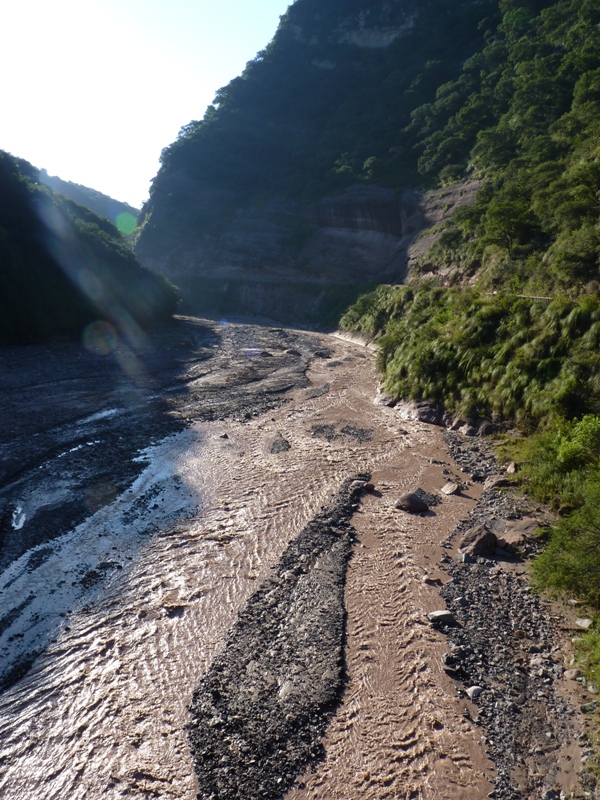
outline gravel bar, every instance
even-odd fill
[[[287,548],[273,574],[254,594],[228,636],[228,640],[195,693],[191,709],[193,718],[190,734],[201,800],[275,800],[282,797],[308,765],[323,757],[321,739],[341,697],[345,683],[344,646],[346,623],[344,592],[346,571],[356,533],[349,522],[359,503],[368,474],[346,480],[333,504],[319,513]]]

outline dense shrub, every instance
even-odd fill
[[[600,301],[587,296],[578,300],[558,296],[551,302],[505,294],[487,295],[476,289],[442,288],[429,282],[410,287],[382,287],[363,297],[345,313],[340,324],[347,329],[364,331],[378,338],[378,367],[385,375],[386,388],[400,397],[440,401],[449,410],[472,416],[489,416],[494,413],[513,419],[526,428],[535,429],[540,425],[600,410],[600,354],[597,348],[597,338],[600,333]]]

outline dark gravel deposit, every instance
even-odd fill
[[[359,442],[363,443],[371,441],[373,438],[373,430],[368,428],[361,428],[347,423],[345,426],[341,428],[341,433],[344,435],[354,439]]]
[[[479,439],[464,436],[449,430],[445,435],[446,441],[450,454],[463,471],[469,475],[475,482],[482,482],[497,471],[497,465],[489,444],[485,438]]]
[[[344,587],[346,570],[355,534],[350,522],[368,476],[363,474],[346,481],[334,503],[313,519],[287,548],[272,576],[253,596],[228,636],[228,641],[195,694],[192,706],[193,723],[190,734],[200,792],[197,797],[206,800],[274,800],[282,797],[309,763],[322,757],[322,737],[340,699],[345,680],[343,654],[345,631]]]
[[[485,729],[487,750],[498,771],[495,797],[501,800],[516,800],[534,795],[528,792],[554,788],[557,766],[555,752],[561,743],[574,737],[568,705],[557,696],[553,682],[563,675],[563,667],[554,656],[556,641],[553,621],[538,596],[531,594],[525,577],[504,571],[493,563],[457,564],[448,558],[447,568],[452,580],[441,590],[448,609],[453,612],[457,625],[448,629],[449,651],[445,658],[446,672],[462,683],[464,691],[474,686],[484,690],[471,699],[478,705],[479,716],[475,721]],[[520,768],[527,786],[515,786],[512,772]]]
[[[444,657],[444,667],[448,675],[459,682],[458,690],[477,705],[479,711],[472,721],[483,729],[487,751],[497,770],[496,788],[492,796],[498,800],[521,800],[525,798],[562,796],[559,751],[566,744],[581,739],[581,726],[556,685],[563,674],[563,657],[560,651],[559,617],[553,616],[547,603],[529,589],[527,574],[519,562],[539,550],[539,542],[528,540],[525,545],[497,552],[495,558],[469,557],[463,562],[444,555],[441,565],[451,578],[441,591],[447,607],[453,614],[454,624],[435,624],[448,636],[448,652]],[[548,514],[512,489],[491,488],[484,491],[477,505],[450,536],[446,546],[474,526],[484,524],[501,537],[511,521],[528,516],[538,516],[542,525]],[[448,433],[450,450],[462,468],[482,479],[499,471],[488,442]],[[582,780],[593,793],[595,785],[593,779],[582,774]]]

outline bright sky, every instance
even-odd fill
[[[2,13],[3,42],[0,51],[0,73],[3,77],[0,107],[0,147],[61,178],[88,186],[138,207],[146,199],[150,182],[158,170],[160,150],[175,139],[180,128],[193,119],[201,119],[216,90],[241,73],[248,61],[270,41],[291,0],[51,0],[18,0],[5,4]]]

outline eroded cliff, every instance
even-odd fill
[[[277,320],[324,324],[334,319],[361,292],[379,283],[403,281],[407,270],[407,248],[417,232],[427,225],[421,194],[407,187],[418,185],[414,142],[409,131],[412,111],[435,96],[438,85],[459,72],[461,63],[480,46],[488,23],[493,26],[495,2],[486,0],[449,5],[445,0],[368,2],[361,0],[297,0],[285,14],[272,42],[249,64],[243,74],[218,92],[202,121],[184,126],[177,140],[163,151],[162,165],[142,214],[137,254],[147,266],[164,272],[181,287],[187,309],[206,314],[257,314]]]

